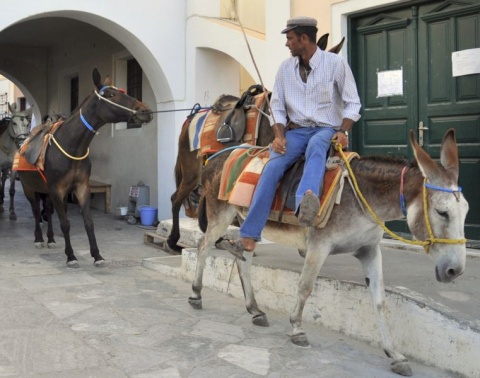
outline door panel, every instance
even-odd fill
[[[448,128],[455,128],[459,147],[460,167],[460,184],[471,208],[467,216],[466,238],[480,240],[480,74],[457,77],[452,77],[452,52],[467,49],[480,47],[480,0],[461,0],[457,1],[416,1],[414,6],[397,5],[351,18],[352,69],[356,78],[362,103],[362,117],[354,129],[353,148],[363,155],[379,154],[412,158],[412,151],[407,142],[409,129],[413,129],[418,137],[420,121],[429,130],[424,130],[424,147],[434,159],[438,160],[442,138]],[[403,69],[403,96],[377,97],[377,71]],[[389,225],[396,231],[407,232],[406,222],[393,222]]]
[[[465,2],[444,2],[419,9],[420,18],[418,31],[419,51],[419,77],[427,77],[428,80],[419,80],[419,118],[429,129],[425,134],[425,149],[438,160],[441,141],[446,130],[451,127],[455,128],[459,147],[460,169],[459,183],[470,206],[467,218],[466,237],[470,239],[480,239],[480,203],[478,196],[480,189],[480,78],[480,74],[456,77],[452,77],[452,52],[472,48],[480,47],[480,4],[469,5]]]
[[[403,156],[407,155],[408,115],[413,94],[404,92],[405,96],[377,97],[377,75],[379,71],[403,69],[404,80],[410,79],[411,71],[407,62],[412,59],[410,42],[411,38],[410,22],[407,17],[409,12],[404,11],[387,15],[382,14],[372,16],[357,28],[356,49],[354,56],[359,56],[363,58],[352,62],[362,103],[362,117],[360,121],[361,127],[354,127],[355,136],[353,147],[363,155],[372,155],[377,154]]]

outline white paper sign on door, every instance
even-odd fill
[[[399,95],[403,95],[403,70],[402,69],[398,70],[392,70],[377,72],[377,97],[385,97]]]
[[[454,77],[467,75],[476,74],[480,73],[480,48],[473,48],[475,49],[470,49],[452,52],[452,76]]]

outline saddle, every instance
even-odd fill
[[[63,124],[63,120],[52,124],[49,122],[38,126],[33,129],[28,137],[19,149],[19,154],[24,157],[29,164],[37,166],[40,170],[44,171],[44,159],[46,150],[50,139],[50,135],[54,135],[57,129]]]
[[[253,104],[255,96],[263,92],[263,88],[259,85],[251,85],[248,89],[235,104],[231,110],[226,115],[223,121],[220,119],[216,127],[216,133],[217,141],[227,146],[232,146],[240,144],[242,137],[245,133],[246,121],[246,109],[245,107]]]
[[[191,151],[198,150],[200,156],[210,155],[219,151],[229,146],[234,146],[243,143],[255,144],[258,133],[258,128],[260,120],[260,113],[258,109],[263,110],[266,104],[266,97],[268,93],[264,92],[259,85],[253,85],[240,98],[230,95],[223,95],[216,99],[211,110],[204,112],[199,112],[190,116],[188,130]]]
[[[218,199],[227,201],[239,207],[239,213],[243,218],[247,215],[253,194],[264,165],[268,160],[269,151],[264,151],[254,156],[247,150],[236,150],[229,157],[225,163],[223,168]],[[305,159],[301,158],[285,173],[278,186],[268,219],[280,223],[285,223],[300,226],[297,218],[294,213],[295,207],[295,194],[303,172]],[[344,178],[348,176],[348,171],[344,168],[340,158],[337,153],[332,153],[327,162],[327,169],[319,191],[321,195],[320,200],[321,205],[314,226],[322,229],[327,223],[335,203],[340,203],[340,199],[343,188]],[[345,152],[348,162],[360,156],[355,152]]]

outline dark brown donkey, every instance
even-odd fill
[[[73,190],[79,203],[90,245],[90,252],[96,266],[102,266],[106,264],[99,252],[94,231],[94,226],[90,211],[90,194],[89,179],[91,171],[91,162],[88,157],[90,144],[96,134],[98,129],[107,123],[128,122],[134,122],[138,124],[147,123],[152,120],[151,110],[143,103],[127,95],[122,91],[112,86],[108,76],[103,85],[98,70],[94,68],[93,77],[95,89],[60,127],[50,136],[50,142],[45,153],[43,179],[39,171],[29,170],[17,170],[26,196],[31,205],[35,221],[35,244],[43,244],[43,238],[40,226],[41,217],[39,202],[39,193],[47,194],[58,215],[65,242],[65,253],[67,257],[67,266],[72,267],[78,267],[78,262],[73,250],[70,239],[70,223],[67,217],[65,200],[68,193]],[[55,244],[51,219],[51,212],[48,212],[48,245]]]
[[[204,159],[200,157],[197,150],[190,151],[189,132],[189,124],[194,116],[189,116],[183,126],[179,138],[178,153],[175,168],[176,191],[171,195],[172,211],[172,226],[170,234],[167,240],[168,247],[176,251],[182,250],[177,244],[180,238],[179,215],[181,207],[188,199],[190,195],[198,185]],[[258,131],[257,146],[266,146],[273,141],[274,135],[267,116],[260,115],[261,119]],[[317,45],[321,50],[325,50],[328,42],[328,32],[318,39]],[[328,51],[337,54],[343,46],[345,38],[342,38],[341,42]],[[186,214],[191,217],[196,217],[195,211],[190,211]]]

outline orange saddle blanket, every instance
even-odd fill
[[[44,165],[45,155],[51,135],[53,135],[58,128],[63,124],[63,120],[52,124],[48,124],[40,125],[34,128],[29,136],[15,154],[12,169],[16,171],[38,171],[45,183],[46,179],[43,173],[44,169]]]
[[[261,173],[269,157],[269,151],[262,151],[256,154],[254,149],[236,149],[229,157],[226,161],[223,168],[218,198],[240,207],[242,216],[246,216],[250,203]],[[321,206],[315,224],[316,227],[325,227],[332,211],[335,203],[338,202],[337,196],[343,186],[343,178],[347,176],[347,171],[343,166],[343,162],[325,171],[322,193],[320,199]],[[278,221],[295,225],[299,225],[298,220],[294,213],[294,210],[287,207],[282,208],[283,204],[282,197],[282,185],[290,185],[282,179],[280,182],[270,211],[269,220]],[[349,161],[360,156],[355,152],[351,152],[345,151],[344,153]]]

